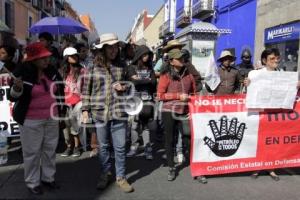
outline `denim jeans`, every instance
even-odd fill
[[[105,123],[99,121],[95,123],[96,126],[97,138],[99,146],[99,155],[101,171],[102,173],[106,173],[110,171],[111,165],[110,149],[111,143],[113,146],[115,157],[116,178],[125,178],[125,173],[126,169],[125,165],[126,153],[126,121],[112,120]],[[110,143],[110,139],[112,140]]]

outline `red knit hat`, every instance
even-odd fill
[[[25,48],[25,52],[27,57],[26,57],[25,61],[30,61],[42,58],[51,56],[53,54],[40,42],[37,42],[30,44]]]

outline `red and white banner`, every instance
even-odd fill
[[[245,95],[232,95],[230,96],[198,96],[192,97],[189,107],[191,115],[191,129],[192,133],[191,158],[191,168],[192,176],[221,174],[266,169],[293,167],[300,166],[300,103],[296,102],[293,110],[288,111],[272,110],[261,112],[247,110],[245,106]]]
[[[7,74],[0,74],[0,122],[0,130],[3,134],[3,131],[8,137],[11,136],[15,136],[19,135],[19,127],[17,123],[13,120],[12,113],[13,103],[11,102],[7,99],[7,95],[9,90],[9,85],[11,77]]]

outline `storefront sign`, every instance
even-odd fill
[[[192,98],[189,106],[191,114],[192,146],[191,149],[191,168],[192,176],[221,174],[268,169],[294,167],[300,167],[300,103],[296,102],[295,109],[289,112],[277,111],[279,112],[248,112],[245,106],[245,95],[231,95],[229,96],[196,96]]]
[[[265,30],[265,43],[273,43],[285,41],[290,40],[294,40],[299,39],[300,26],[300,22],[295,22],[297,23],[291,23],[269,28]]]

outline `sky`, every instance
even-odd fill
[[[89,14],[94,22],[99,34],[112,32],[117,34],[121,40],[125,40],[126,37],[130,31],[134,23],[134,20],[139,13],[144,9],[146,9],[150,15],[155,15],[159,8],[164,4],[164,0],[67,0],[79,14]]]

